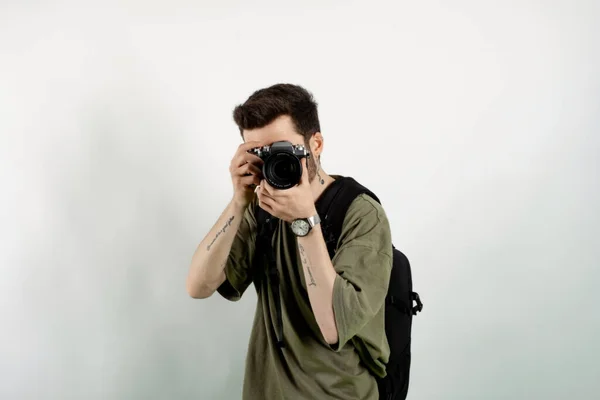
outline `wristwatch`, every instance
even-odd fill
[[[295,219],[291,224],[291,228],[294,234],[299,237],[303,237],[307,235],[313,227],[321,222],[319,215],[316,214],[308,218],[303,218]]]

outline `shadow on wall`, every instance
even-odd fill
[[[47,192],[59,225],[49,239],[40,237],[38,259],[28,259],[32,265],[53,265],[53,272],[42,272],[42,295],[35,299],[46,342],[43,349],[51,349],[47,362],[52,387],[38,390],[57,395],[50,397],[112,398],[191,398],[198,395],[198,376],[208,377],[216,388],[226,377],[210,376],[210,370],[199,370],[198,358],[189,354],[202,350],[193,334],[189,314],[180,310],[189,300],[184,289],[184,279],[191,256],[188,238],[199,236],[186,221],[186,184],[180,177],[192,169],[181,155],[183,143],[173,132],[181,131],[156,109],[107,101],[94,103],[79,115],[83,146],[61,161],[64,165]]]

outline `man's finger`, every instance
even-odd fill
[[[264,205],[272,210],[272,209],[275,204],[274,200],[264,193],[264,190],[259,189],[257,193],[257,196],[259,200],[259,205]]]
[[[246,151],[259,146],[263,145],[263,142],[261,141],[248,141],[239,145],[238,150],[240,152]]]
[[[274,215],[274,211],[271,207],[266,204],[262,202],[259,202],[259,207],[266,211],[267,212],[271,215]]]
[[[272,197],[274,197],[276,194],[275,190],[277,190],[269,184],[265,179],[261,185],[266,193]]]
[[[250,176],[244,176],[240,178],[240,183],[247,187],[253,188],[253,186],[258,185],[260,180],[257,176],[253,175],[248,175]]]
[[[257,176],[261,176],[261,169],[254,165],[255,164],[247,163],[238,168],[238,174],[242,176],[246,176],[250,174]]]
[[[309,182],[308,172],[307,163],[308,162],[306,157],[303,157],[301,161],[302,163],[302,170],[301,183],[305,183],[308,184]]]
[[[275,197],[270,193],[266,187],[269,184],[264,180],[263,180],[260,185],[259,194],[272,201],[275,201]]]
[[[239,167],[244,165],[245,164],[250,163],[261,167],[264,163],[264,161],[259,157],[253,154],[247,152],[243,152],[236,157],[232,163],[234,167]]]

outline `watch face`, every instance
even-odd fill
[[[309,222],[303,219],[297,219],[292,222],[291,226],[292,230],[296,235],[301,236],[305,236],[308,234],[310,227]]]

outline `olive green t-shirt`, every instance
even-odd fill
[[[366,195],[361,195],[352,202],[345,217],[336,252],[332,262],[337,273],[333,291],[333,305],[339,340],[334,346],[325,341],[314,316],[306,288],[303,269],[297,250],[297,239],[287,222],[279,220],[273,238],[277,268],[279,273],[284,349],[277,346],[276,305],[272,289],[266,279],[255,280],[256,271],[265,265],[253,265],[257,225],[253,210],[256,205],[256,196],[245,212],[231,249],[225,269],[226,280],[217,290],[227,300],[238,301],[253,280],[257,293],[257,305],[247,352],[242,400],[301,400],[306,399],[379,400],[375,375],[384,377],[390,351],[385,331],[384,306],[392,265],[392,248],[390,227],[385,213],[380,204]]]

